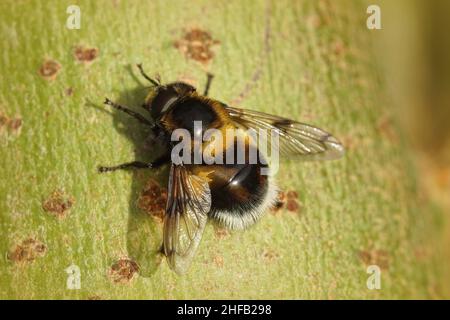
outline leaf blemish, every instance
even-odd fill
[[[75,200],[72,196],[65,194],[63,191],[57,190],[52,192],[52,193],[47,199],[43,201],[42,206],[43,210],[48,213],[58,218],[62,218],[66,216],[74,204]]]
[[[145,186],[142,191],[139,197],[138,202],[138,207],[146,213],[151,216],[157,221],[161,223],[163,222],[165,212],[165,208],[167,199],[167,189],[163,187],[154,179],[150,179]]]
[[[213,257],[213,261],[216,266],[220,268],[222,268],[224,264],[224,260],[222,256],[220,255],[216,255]]]
[[[266,249],[268,250],[264,250],[262,254],[263,259],[268,262],[273,262],[280,257],[279,253],[272,249]]]
[[[199,62],[203,64],[206,64],[212,60],[214,56],[214,53],[212,49],[213,46],[220,44],[220,41],[212,38],[211,34],[207,31],[197,28],[193,28],[189,30],[186,30],[182,38],[174,42],[174,47],[178,49],[186,58],[194,60]]]
[[[57,61],[50,59],[48,59],[44,61],[39,70],[39,73],[44,79],[49,80],[55,80],[62,67]]]
[[[214,231],[216,238],[220,239],[224,239],[228,237],[230,234],[230,232],[226,229],[222,227],[216,226],[214,226]]]
[[[389,266],[389,254],[388,252],[384,250],[371,249],[369,250],[362,250],[358,252],[359,257],[362,262],[367,266],[372,265],[377,265],[382,269],[386,270]]]
[[[0,135],[5,134],[19,135],[20,134],[23,122],[21,117],[10,118],[5,114],[1,111],[0,112]]]
[[[298,201],[298,194],[295,190],[291,190],[286,192],[282,191],[279,191],[277,200],[276,201],[274,205],[271,209],[271,211],[274,215],[276,213],[280,210],[284,208],[291,212],[298,212],[301,208],[301,207]]]
[[[40,257],[44,256],[48,248],[41,242],[33,238],[29,238],[24,240],[19,244],[17,244],[14,248],[10,250],[7,256],[9,260],[19,264],[23,263],[27,263],[31,262]]]
[[[74,50],[74,55],[77,61],[86,63],[90,63],[91,62],[98,57],[99,51],[99,49],[94,47],[95,48],[91,48],[82,46],[76,46]]]
[[[109,275],[111,279],[114,283],[120,283],[122,284],[129,283],[133,278],[136,273],[139,272],[139,268],[138,264],[134,261],[128,258],[122,258],[117,261],[112,265],[110,270]]]
[[[288,199],[286,206],[287,210],[292,212],[296,212],[300,209],[300,205],[298,203],[295,199]]]
[[[72,87],[68,87],[64,92],[66,96],[72,96],[74,92],[74,89]]]

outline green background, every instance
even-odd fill
[[[434,244],[444,225],[441,211],[420,197],[414,166],[397,128],[374,45],[386,29],[372,32],[366,28],[366,2],[350,1],[0,1],[0,36],[2,48],[0,56],[0,110],[9,116],[23,118],[20,134],[0,133],[0,298],[64,298],[211,299],[215,298],[318,299],[440,298],[445,295],[439,251]],[[151,145],[143,148],[148,132],[135,121],[102,105],[105,96],[138,110],[148,90],[133,65],[141,61],[149,74],[160,73],[163,82],[187,78],[202,89],[207,70],[215,74],[210,95],[226,103],[234,101],[247,86],[251,88],[238,106],[272,113],[317,125],[335,134],[347,147],[346,157],[338,161],[318,163],[283,162],[277,177],[281,190],[297,190],[302,209],[295,213],[283,210],[276,214],[267,213],[261,221],[249,230],[218,238],[213,225],[208,225],[194,263],[186,276],[176,276],[156,254],[162,235],[161,224],[140,211],[136,203],[143,186],[150,176],[164,181],[168,168],[152,172],[120,172],[99,176],[96,165],[111,165],[136,159],[149,160],[155,152]],[[218,43],[213,60],[206,66],[186,58],[173,46],[185,30],[194,27],[209,31]],[[16,264],[6,254],[16,245],[31,236],[47,246],[46,254],[28,263]],[[42,203],[54,190],[62,190],[76,200],[65,218],[57,219],[42,210]],[[114,261],[127,256],[140,264],[140,273],[124,285],[111,281],[109,273]],[[381,290],[369,290],[366,285],[367,255],[374,257],[369,262],[382,265]],[[72,53],[76,44],[99,48],[99,56],[90,64],[77,62]],[[39,76],[39,68],[46,57],[58,61],[62,67],[55,80],[49,81]],[[65,268],[73,263],[81,268],[81,290],[67,290]],[[81,9],[81,30],[70,30],[65,27],[67,16],[66,7],[77,3]],[[386,135],[385,119],[392,119]],[[64,94],[69,87],[73,89],[73,95]]]

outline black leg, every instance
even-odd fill
[[[214,77],[214,75],[210,73],[207,73],[207,81],[204,92],[204,96],[207,96],[212,82],[212,80]]]
[[[99,166],[98,168],[98,172],[101,173],[110,172],[118,170],[129,169],[147,169],[160,167],[162,164],[167,163],[169,159],[169,155],[163,155],[155,160],[155,161],[147,163],[139,161],[135,161],[129,162],[114,166],[109,167],[103,166]]]
[[[103,166],[99,166],[98,169],[99,173],[111,172],[112,171],[127,169],[139,169],[152,168],[152,163],[146,163],[137,161],[133,161],[133,162],[124,163],[116,166],[107,167]]]
[[[104,102],[104,104],[110,105],[112,107],[121,111],[122,111],[135,118],[142,123],[148,125],[153,126],[153,125],[150,121],[145,118],[140,114],[131,110],[126,107],[120,105],[114,102],[113,102],[107,98],[106,98]]]
[[[160,86],[161,85],[159,79],[155,80],[151,78],[145,73],[143,69],[142,64],[137,64],[137,66],[139,69],[142,76],[154,85],[156,86]]]

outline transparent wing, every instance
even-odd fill
[[[270,148],[271,144],[270,134],[273,129],[279,136],[279,149],[282,154],[288,157],[297,157],[302,160],[331,160],[341,158],[344,154],[344,147],[338,140],[329,133],[319,128],[306,124],[294,121],[289,119],[251,110],[242,109],[225,106],[225,108],[232,119],[238,126],[246,130],[251,128],[256,129],[258,135],[258,129],[263,129],[267,130],[267,144]]]
[[[194,256],[201,239],[207,220],[207,215],[211,206],[211,196],[208,183],[203,179],[190,173],[185,166],[172,165],[169,178],[168,197],[164,222],[164,230],[163,241],[164,251],[170,267],[177,273],[182,274],[187,271]]]

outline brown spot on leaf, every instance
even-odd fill
[[[9,127],[12,131],[16,131],[20,129],[22,125],[22,119],[20,118],[13,118],[15,119],[11,119],[11,121],[9,123]]]
[[[25,263],[34,261],[36,258],[41,257],[45,255],[47,249],[45,245],[41,242],[37,240],[32,238],[27,238],[29,239],[24,240],[19,244],[15,246],[12,250],[9,251],[8,255],[8,259],[16,263]]]
[[[388,269],[389,265],[389,255],[387,251],[383,250],[377,250],[373,249],[371,250],[363,250],[359,251],[359,257],[363,262],[366,265],[376,265],[380,267],[382,269]]]
[[[293,212],[298,212],[300,208],[300,206],[296,200],[294,199],[288,199],[286,205],[287,210]]]
[[[279,258],[279,253],[274,250],[270,249],[267,249],[263,251],[262,256],[264,259],[265,260],[269,262],[272,262]]]
[[[61,66],[57,61],[49,59],[48,59],[44,61],[39,70],[39,74],[44,78],[47,80],[55,80],[61,68]]]
[[[223,239],[229,236],[230,234],[229,230],[222,227],[216,226],[214,226],[214,228],[215,236],[219,239]]]
[[[224,264],[224,260],[222,256],[218,255],[216,255],[213,257],[213,261],[216,266],[220,268],[222,268]]]
[[[139,197],[138,202],[138,207],[145,212],[156,219],[157,221],[162,223],[164,218],[167,199],[167,189],[161,186],[157,181],[153,179],[149,179],[147,183],[143,189]]]
[[[213,39],[211,35],[208,31],[202,30],[198,28],[193,28],[189,30],[185,30],[184,34],[182,38],[174,42],[174,45],[186,58],[194,60],[204,64],[207,64],[214,56],[214,52],[212,51],[212,47],[220,43],[220,41]]]
[[[74,204],[75,200],[72,196],[66,194],[62,191],[56,190],[42,203],[42,207],[44,211],[59,218],[62,218],[66,216],[68,212]]]
[[[68,87],[64,92],[66,96],[72,96],[74,91],[72,87]]]
[[[98,295],[92,295],[94,296],[90,296],[86,299],[91,300],[102,300],[102,298]]]
[[[297,200],[298,199],[298,195],[297,191],[293,190],[286,191],[288,192],[279,191],[278,195],[278,199],[276,201],[275,205],[271,209],[272,213],[275,213],[284,208],[285,208],[289,211],[294,212],[298,212],[300,208],[300,205]]]
[[[139,270],[138,264],[134,261],[127,258],[122,258],[117,261],[112,265],[110,270],[109,275],[111,279],[114,283],[128,283],[132,280],[134,276]]]
[[[6,127],[8,122],[9,122],[9,118],[0,111],[0,128],[2,128]]]
[[[81,62],[88,63],[93,61],[97,57],[99,53],[99,49],[95,48],[90,48],[82,46],[76,46],[74,49],[74,55],[76,59],[77,60]]]
[[[1,111],[0,112],[0,134],[17,135],[19,135],[22,127],[23,122],[21,118],[19,117],[11,118],[9,117]]]

